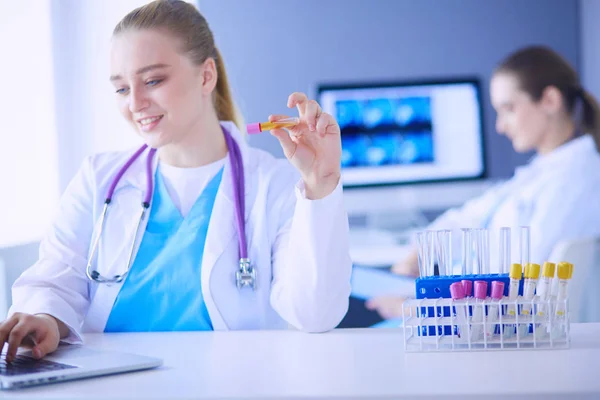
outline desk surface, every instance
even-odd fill
[[[600,324],[572,324],[572,347],[567,350],[535,350],[440,353],[403,353],[403,330],[381,329],[337,330],[324,334],[309,334],[293,331],[249,331],[86,335],[86,343],[91,347],[123,351],[160,357],[164,359],[164,365],[158,369],[84,380],[0,393],[3,398],[159,398],[360,398],[451,398],[466,398],[495,399],[518,393],[527,398],[562,398],[568,393],[578,398],[599,398],[600,390]]]

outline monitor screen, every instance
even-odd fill
[[[323,110],[336,118],[341,128],[342,148],[342,178],[345,186],[365,186],[455,180],[483,177],[485,171],[481,98],[479,81],[475,79],[429,82],[415,82],[350,85],[323,85],[318,88],[318,97]]]

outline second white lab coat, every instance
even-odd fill
[[[498,272],[498,261],[499,231],[501,227],[512,227],[512,262],[520,262],[520,254],[518,246],[519,226],[530,226],[530,262],[541,264],[546,261],[564,261],[562,260],[548,260],[554,246],[561,240],[600,236],[600,158],[593,139],[590,135],[584,135],[568,142],[548,154],[536,156],[530,163],[517,169],[513,178],[492,188],[481,196],[466,203],[463,207],[447,211],[430,225],[431,229],[489,228],[490,234],[491,272]],[[460,261],[459,231],[453,231],[453,258],[455,262]]]
[[[223,123],[240,146],[245,170],[246,209],[245,222],[249,256],[257,271],[257,290],[236,288],[235,274],[239,264],[238,237],[235,222],[235,207],[230,165],[226,162],[209,225],[201,269],[202,294],[215,330],[288,328],[288,324],[302,330],[316,332],[333,329],[346,314],[350,292],[351,263],[348,245],[348,218],[344,209],[341,184],[325,199],[309,200],[304,197],[299,175],[287,160],[278,160],[263,151],[248,147],[233,123]],[[66,342],[80,342],[82,332],[102,332],[122,284],[99,284],[88,279],[85,271],[92,240],[96,238],[106,193],[116,174],[133,152],[97,154],[89,159],[68,187],[61,200],[58,214],[52,228],[41,244],[39,261],[23,273],[13,286],[13,305],[8,313],[47,313],[66,323],[71,332]],[[108,214],[94,266],[102,275],[108,277],[124,272],[146,185],[145,153],[125,173],[117,186]],[[139,246],[147,221],[147,217],[142,223],[135,248]],[[174,263],[172,273],[177,274],[177,267]]]

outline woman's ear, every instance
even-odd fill
[[[539,102],[545,112],[549,115],[553,115],[558,113],[562,111],[564,107],[564,103],[562,94],[559,89],[555,86],[547,86],[544,90],[540,99]]]
[[[203,94],[207,96],[211,95],[216,86],[218,78],[218,74],[215,60],[211,56],[205,60],[205,61],[200,68],[200,73],[201,85]]]

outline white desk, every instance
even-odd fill
[[[307,334],[294,331],[166,333],[87,335],[86,340],[89,346],[163,357],[165,365],[159,369],[64,383],[12,392],[0,392],[1,398],[170,398],[369,398],[455,398],[500,399],[509,394],[522,394],[518,398],[575,398],[600,398],[600,324],[572,324],[572,349],[489,352],[425,353],[403,353],[402,330],[388,329],[341,330],[321,334]]]

